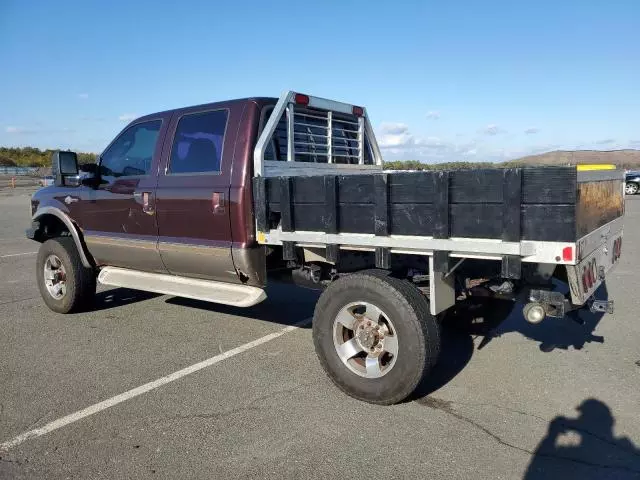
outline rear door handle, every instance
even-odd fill
[[[143,212],[149,215],[154,215],[155,211],[153,203],[153,194],[150,192],[143,192],[142,195],[143,203],[143,209],[142,207]]]
[[[212,205],[214,214],[221,215],[225,213],[225,194],[220,192],[213,192],[212,197]]]
[[[151,215],[155,215],[153,192],[139,192],[137,191],[133,193],[134,199],[136,202],[142,205],[142,211],[147,214]]]

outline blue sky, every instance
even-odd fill
[[[100,152],[133,116],[174,107],[253,95],[277,96],[288,88],[366,106],[387,159],[419,159],[430,162],[456,160],[503,160],[546,150],[586,148],[640,148],[640,0],[527,1],[455,0],[441,1],[211,1],[168,2],[152,1],[36,1],[2,0],[0,10],[0,145],[63,148]]]

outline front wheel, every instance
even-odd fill
[[[401,401],[411,394],[436,363],[440,348],[439,326],[435,318],[429,312],[428,301],[412,283],[375,271],[343,276],[331,284],[322,294],[315,308],[313,323],[313,335],[316,352],[322,365],[329,377],[339,388],[352,397],[372,403],[388,405]]]
[[[42,297],[46,305],[53,311],[59,313],[68,313],[86,308],[94,297],[96,288],[96,279],[92,269],[84,267],[74,242],[71,237],[60,237],[48,240],[40,246],[37,261],[37,282]]]
[[[628,195],[634,195],[638,193],[639,187],[637,183],[631,182],[627,182],[625,185],[625,193]]]

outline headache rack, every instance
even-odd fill
[[[271,112],[268,120],[258,140],[254,153],[254,176],[303,175],[339,172],[344,173],[361,173],[382,170],[382,158],[365,109],[361,107],[289,91],[283,93]]]

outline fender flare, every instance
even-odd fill
[[[80,256],[83,266],[89,268],[93,268],[93,264],[89,260],[87,256],[77,228],[69,216],[56,207],[46,206],[47,207],[38,208],[32,218],[33,221],[37,221],[41,216],[48,214],[55,216],[63,222],[70,232]]]

